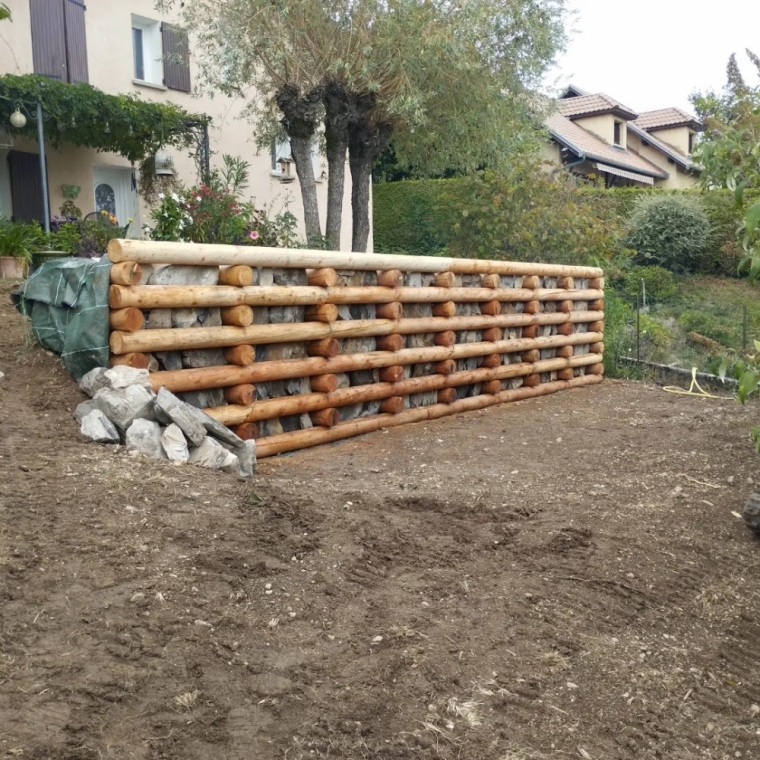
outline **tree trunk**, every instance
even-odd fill
[[[292,155],[295,162],[301,192],[304,211],[304,221],[308,245],[313,248],[322,248],[322,236],[317,196],[316,181],[312,159],[312,137],[307,138],[291,135],[290,140]]]
[[[366,252],[370,229],[370,210],[372,169],[375,160],[385,149],[389,143],[392,132],[391,124],[384,122],[376,125],[370,118],[362,118],[351,127],[349,139],[349,161],[352,179],[352,213],[353,217],[352,244],[352,251]]]
[[[280,88],[276,94],[276,102],[283,115],[282,124],[290,140],[292,155],[295,161],[301,192],[304,211],[304,221],[307,240],[310,247],[322,247],[322,232],[320,222],[311,146],[314,139],[319,121],[322,95],[322,88],[313,90],[304,94],[295,85],[289,84]]]
[[[329,83],[322,98],[325,109],[325,137],[328,168],[328,190],[326,232],[327,249],[340,250],[343,200],[345,189],[345,162],[349,139],[349,124],[350,116],[348,96],[343,87],[336,83]]]

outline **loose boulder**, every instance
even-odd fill
[[[120,443],[120,437],[116,428],[103,412],[98,409],[94,409],[82,417],[80,427],[81,434],[91,440],[98,443]]]
[[[231,461],[228,455],[231,453],[218,442],[211,437],[207,436],[201,445],[193,450],[190,455],[189,461],[194,464],[214,470],[219,470],[230,465]]]
[[[173,461],[187,462],[189,459],[189,451],[186,439],[180,427],[173,423],[164,429],[161,435],[161,442],[164,450],[168,458]]]
[[[160,425],[155,421],[144,419],[135,419],[126,431],[126,442],[127,448],[136,450],[147,456],[158,459],[166,459],[167,455],[164,450],[162,443],[162,435]]]
[[[123,389],[115,390],[108,388],[102,388],[95,394],[94,399],[99,409],[122,431],[126,431],[135,419],[155,420],[154,401],[155,395],[141,385],[132,385]]]

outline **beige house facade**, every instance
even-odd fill
[[[249,187],[245,192],[258,208],[271,206],[274,213],[287,208],[299,220],[300,232],[304,237],[302,204],[298,182],[293,180],[294,169],[277,160],[290,157],[287,143],[272,146],[272,151],[257,151],[250,122],[241,116],[245,102],[220,96],[195,95],[193,91],[197,79],[192,38],[183,37],[188,55],[184,62],[166,54],[167,35],[172,35],[172,18],[159,15],[151,0],[30,0],[6,0],[13,21],[0,24],[0,75],[40,74],[68,81],[84,81],[110,95],[134,93],[144,100],[174,103],[189,112],[210,116],[209,139],[211,169],[220,166],[224,154],[241,157],[250,163]],[[150,223],[150,209],[137,192],[137,169],[122,156],[64,144],[56,149],[46,142],[50,216],[57,216],[65,199],[64,187],[80,187],[75,203],[86,214],[107,208],[123,223],[131,217],[130,235],[140,236],[143,225]],[[32,180],[30,174],[39,163],[37,141],[13,136],[13,128],[6,124],[13,145],[0,147],[0,217],[23,218],[18,209],[24,205],[20,193]],[[198,180],[196,163],[187,151],[165,150],[179,181],[190,186]],[[326,163],[315,146],[314,161],[322,223],[325,217],[327,196]],[[350,192],[345,193],[341,248],[351,250]]]
[[[564,167],[578,176],[603,180],[605,187],[633,186],[684,189],[695,187],[699,183],[700,167],[691,159],[697,136],[704,128],[694,116],[676,108],[637,113],[607,95],[588,93],[571,85],[557,102],[545,125],[552,139],[544,148],[544,158],[551,164]]]

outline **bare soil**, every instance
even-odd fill
[[[30,344],[2,285],[0,298],[0,576],[0,756],[28,759],[255,760],[316,758],[607,759],[760,758],[760,545],[738,517],[756,478],[758,463],[747,434],[758,409],[664,393],[661,388],[618,382],[391,431],[263,462],[252,484],[193,468],[148,460],[81,440],[70,414],[82,396],[54,358]]]

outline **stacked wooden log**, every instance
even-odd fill
[[[244,437],[256,437],[259,458],[408,422],[425,420],[600,382],[603,374],[604,286],[601,269],[528,263],[119,240],[111,242],[112,282],[110,294],[112,363],[151,368],[151,386],[177,392]]]

